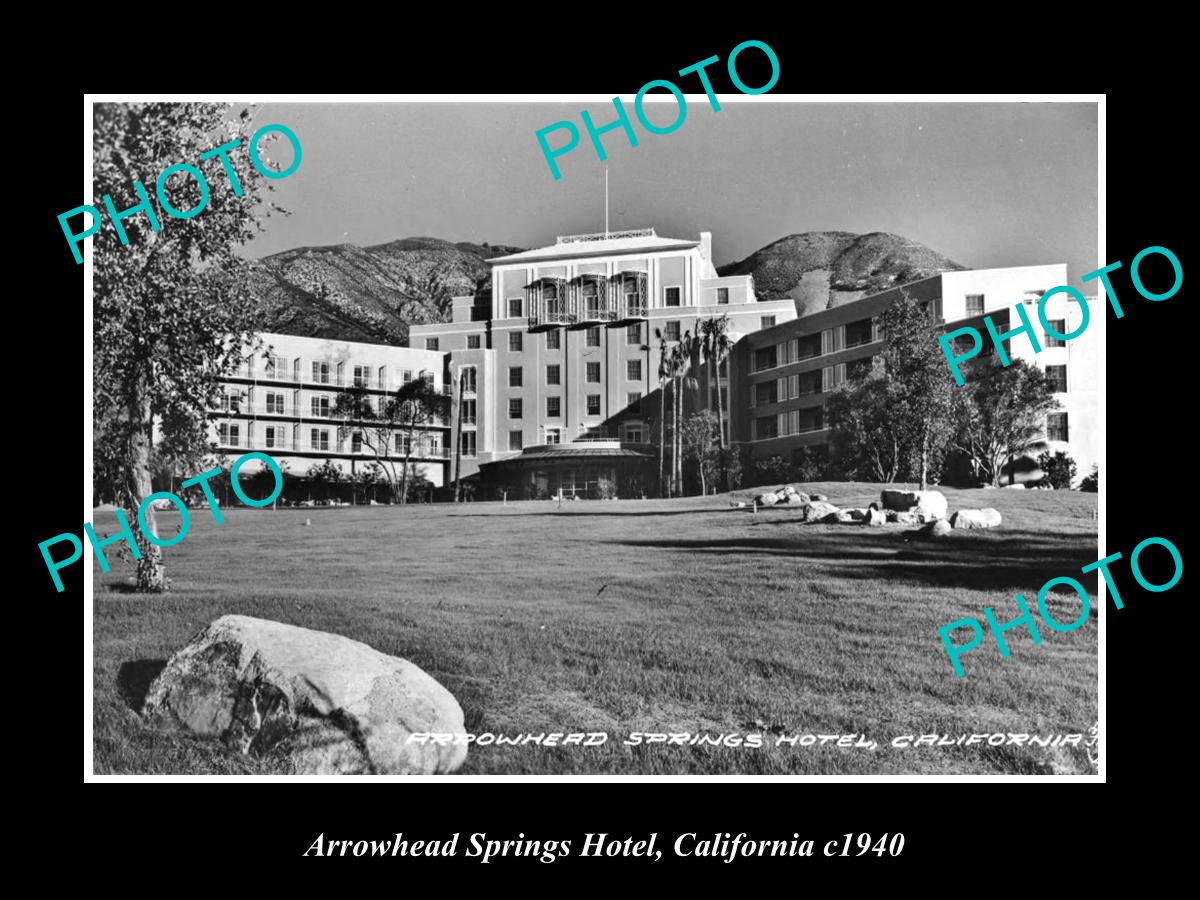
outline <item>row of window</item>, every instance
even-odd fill
[[[760,440],[814,431],[823,429],[823,410],[820,406],[810,409],[792,410],[770,415],[758,417],[754,420],[755,439]],[[1069,438],[1068,415],[1065,411],[1047,414],[1045,433],[1047,441],[1067,442]]]
[[[663,307],[682,307],[682,286],[665,286],[663,290]],[[509,297],[507,301],[507,312],[509,318],[520,318],[525,314],[524,297]],[[541,297],[543,301],[551,303],[558,299],[557,288],[552,282],[544,286]],[[595,282],[585,282],[582,286],[583,298],[585,303],[597,297]],[[716,288],[716,304],[726,306],[729,302],[729,288]]]
[[[642,381],[642,360],[638,359],[626,360],[626,380],[635,381]],[[585,362],[585,382],[590,383],[599,383],[601,379],[601,362]],[[561,385],[561,364],[547,364],[545,384],[550,386]],[[508,370],[508,387],[523,387],[523,366],[511,366]]]
[[[600,394],[587,394],[585,398],[586,416],[601,416],[601,402],[602,398]],[[561,418],[562,398],[558,396],[545,397],[546,405],[546,418]],[[509,398],[509,419],[520,419],[524,417],[524,407],[523,398]],[[627,392],[627,407],[634,407],[641,403],[642,392]]]
[[[326,428],[312,428],[307,430],[308,444],[303,443],[304,431],[296,428],[289,442],[290,426],[264,426],[262,444],[263,449],[325,451],[336,450],[342,453],[342,446],[338,441],[336,431]],[[418,436],[414,442],[408,434],[396,432],[390,441],[383,455],[441,455],[440,434],[430,433]],[[219,423],[218,428],[219,445],[231,447],[241,447],[243,434],[240,423]],[[362,432],[353,432],[350,436],[350,453],[363,453],[364,441]]]
[[[310,361],[311,383],[365,388],[388,389],[388,366],[352,365],[349,370],[349,378],[346,377],[345,364],[328,361]],[[267,357],[262,374],[262,380],[284,380],[301,381],[301,358],[294,359],[291,366],[284,357]],[[413,369],[396,369],[397,377],[401,383],[409,383],[417,376],[433,383],[433,372],[423,371],[415,376]],[[236,373],[242,377],[250,377],[253,371],[251,362],[242,365]]]

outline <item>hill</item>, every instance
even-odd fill
[[[451,296],[490,291],[490,273],[485,259],[517,251],[521,248],[416,237],[363,248],[350,244],[289,250],[259,259],[254,266],[253,287],[263,306],[263,329],[282,333],[407,345],[409,325],[449,320]]]
[[[800,315],[835,307],[867,295],[942,272],[967,268],[921,244],[895,234],[877,232],[863,235],[837,231],[791,234],[764,247],[742,260],[718,268],[721,275],[751,274],[760,299],[794,298]]]

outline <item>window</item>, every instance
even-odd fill
[[[523,445],[523,432],[519,430],[512,430],[509,435],[509,450],[514,450],[518,451],[522,449]]]
[[[755,435],[756,439],[764,439],[773,438],[778,436],[778,417],[774,415],[755,418]]]
[[[474,458],[477,454],[476,450],[477,444],[477,431],[463,431],[460,436],[460,442],[461,456]]]
[[[1063,393],[1067,392],[1067,369],[1066,365],[1049,365],[1045,367],[1045,372],[1048,380],[1052,386],[1052,390],[1057,393]]]
[[[311,450],[329,451],[329,431],[324,429],[311,429]]]
[[[681,305],[681,287],[678,286],[664,287],[664,305],[668,307],[677,307]]]
[[[284,428],[273,426],[269,426],[264,429],[264,442],[267,449],[284,447],[283,438]]]
[[[601,307],[601,303],[598,295],[598,287],[596,281],[592,280],[582,282],[581,291],[583,299],[585,316],[588,319],[594,319],[601,318],[604,311]]]
[[[545,428],[545,444],[561,444],[561,430],[557,428]]]
[[[777,353],[776,346],[761,348],[755,352],[755,371],[761,371],[775,367],[777,363]]]
[[[627,425],[625,428],[625,441],[632,443],[643,443],[643,433],[641,425]]]
[[[627,407],[638,407],[640,410],[640,405],[642,394],[640,391],[636,391],[627,393]]]
[[[353,432],[351,438],[351,453],[361,453],[363,448],[362,432]]]
[[[627,326],[626,337],[626,341],[627,345],[640,345],[642,342],[642,328],[641,323],[633,323]]]
[[[729,292],[728,288],[716,288],[716,302],[720,305],[725,305],[729,303]]]
[[[600,362],[586,362],[586,381],[589,383],[600,383]]]
[[[481,349],[481,335],[467,335],[467,349]]]
[[[364,388],[370,386],[370,367],[357,365],[353,367],[353,387]]]
[[[472,366],[470,367],[464,367],[461,371],[461,389],[463,393],[476,393],[477,384],[476,377],[476,368]]]
[[[511,331],[508,336],[508,347],[509,351],[517,352],[523,350],[522,332],[518,331]]]
[[[509,398],[509,418],[518,419],[523,418],[523,402],[522,398]]]
[[[511,366],[508,371],[508,381],[509,387],[521,387],[523,383],[523,368],[520,366]]]
[[[762,316],[760,320],[760,328],[764,329],[776,325],[776,317],[772,315],[773,316]]]
[[[329,418],[331,416],[330,399],[328,396],[315,396],[311,398],[311,412],[313,417]]]
[[[844,347],[849,348],[863,345],[872,342],[872,320],[868,318],[845,324]]]
[[[821,355],[821,337],[820,332],[797,339],[797,360],[803,360],[815,357]]]
[[[275,357],[268,357],[265,362],[264,371],[264,378],[271,380],[283,380],[287,378],[287,367],[285,359]]]
[[[224,423],[219,424],[219,443],[226,446],[237,446],[239,442],[240,427],[238,424]]]
[[[546,366],[546,385],[560,385],[560,364],[551,364]]]
[[[1051,330],[1060,334],[1067,334],[1066,319],[1058,319],[1056,320],[1048,320],[1049,325]],[[1048,333],[1045,334],[1045,347],[1049,348],[1054,347],[1066,347],[1066,341],[1060,338],[1053,337]]]
[[[1047,440],[1064,442],[1068,441],[1068,420],[1067,413],[1050,413],[1047,417]]]
[[[469,400],[463,400],[461,403],[461,420],[463,425],[473,425],[477,423],[477,401],[473,399]]]
[[[600,415],[600,401],[601,399],[599,394],[589,394],[586,398],[586,407],[588,416],[596,416]]]
[[[220,406],[221,410],[234,413],[240,413],[240,408],[241,396],[240,392],[226,390],[222,394]]]
[[[600,330],[599,326],[591,326],[586,331],[586,347],[600,347]]]
[[[560,349],[561,341],[561,332],[556,328],[546,333],[546,350],[556,350]]]
[[[318,362],[314,361],[312,364],[312,381],[315,383],[329,383],[330,379],[330,366],[328,362]]]
[[[675,320],[665,322],[665,330],[664,332],[666,341],[679,341],[681,332],[680,325],[680,321]]]
[[[522,314],[522,298],[508,298],[508,316],[511,318],[519,318]]]
[[[402,383],[406,384],[411,382],[413,379],[413,375],[412,370],[404,369],[402,372]]]
[[[430,371],[423,371],[420,377],[431,387],[433,387],[435,382],[434,373]]]
[[[546,397],[546,416],[549,418],[561,417],[561,398],[556,396]]]
[[[439,337],[426,337],[425,342],[425,350],[438,351],[439,349]]]
[[[627,372],[626,376],[627,380],[640,381],[642,378],[642,361],[638,359],[627,360]]]
[[[778,402],[777,381],[772,380],[755,385],[755,405],[761,405]]]
[[[984,294],[968,294],[965,298],[966,305],[965,312],[967,316],[975,316],[982,315],[984,311]]]

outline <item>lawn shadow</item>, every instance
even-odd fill
[[[881,531],[860,526],[842,526],[845,530],[816,532],[805,529],[792,537],[730,537],[726,538],[629,540],[610,542],[626,546],[675,550],[706,554],[749,554],[836,567],[839,575],[850,579],[905,583],[923,586],[1001,590],[1017,585],[1036,589],[1052,578],[1071,575],[1096,594],[1096,574],[1081,575],[1081,567],[1095,560],[1093,538],[1085,534],[1064,537],[1025,531],[1010,531],[1004,534],[962,534],[935,541],[921,538],[915,530]]]
[[[120,696],[131,709],[140,714],[151,683],[166,666],[167,659],[144,659],[123,663],[119,668],[116,679]]]
[[[585,509],[556,509],[530,512],[517,511],[513,514],[524,516],[610,516],[633,517],[660,516],[673,516],[720,512],[725,511],[724,507],[698,507],[681,510],[639,511],[635,512],[621,511],[593,511]],[[450,517],[475,517],[496,518],[495,513],[471,513],[455,514],[451,513]]]

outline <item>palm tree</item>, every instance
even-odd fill
[[[660,328],[655,328],[654,333],[659,342],[660,355],[658,369],[658,374],[660,389],[660,415],[659,419],[660,431],[658,472],[661,497],[667,489],[667,483],[663,476],[665,437],[665,411],[666,383],[670,377],[670,371],[667,342],[665,335]]]
[[[699,324],[702,340],[703,354],[705,361],[712,369],[712,377],[716,402],[718,422],[718,438],[720,447],[723,451],[726,446],[725,433],[723,423],[723,406],[720,387],[720,374],[721,366],[731,349],[732,343],[728,334],[728,314],[703,320]]]
[[[682,394],[683,389],[697,390],[698,383],[690,367],[692,357],[697,351],[696,340],[688,330],[672,350],[669,359],[670,374],[675,385],[673,399],[672,483],[676,495],[682,495],[682,449],[679,437],[680,425],[683,413]]]

